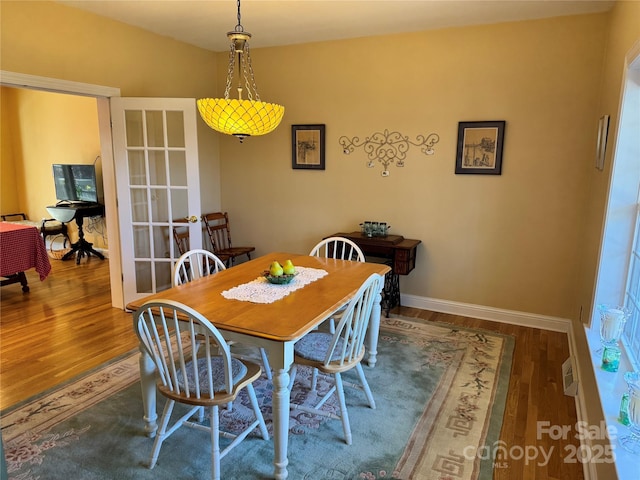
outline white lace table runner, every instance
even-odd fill
[[[248,283],[237,286],[222,292],[222,296],[228,299],[232,299],[257,303],[272,303],[283,298],[292,292],[327,275],[327,271],[319,269],[304,267],[295,267],[298,274],[289,284],[281,285],[269,283],[267,279],[261,276]]]

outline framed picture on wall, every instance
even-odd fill
[[[325,124],[316,124],[314,125],[292,125],[292,169],[304,169],[325,170]]]
[[[455,174],[482,174],[497,175],[501,174],[505,121],[477,121],[473,122],[459,122]]]

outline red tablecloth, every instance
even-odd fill
[[[0,222],[0,276],[4,277],[28,270],[34,267],[39,274],[41,281],[45,279],[51,271],[51,267],[44,242],[37,229],[32,226],[22,225]]]

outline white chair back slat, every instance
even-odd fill
[[[172,376],[167,374],[171,366],[168,362],[168,358],[172,358],[171,349],[171,344],[166,345],[166,347],[163,347],[163,339],[167,330],[163,312],[160,313],[161,324],[163,335],[158,330],[158,325],[153,321],[154,315],[150,308],[145,312],[149,320],[145,325],[147,328],[151,328],[153,335],[153,339],[150,343],[153,347],[155,363],[162,365],[162,369],[159,369],[161,376],[173,390],[173,383]]]
[[[364,254],[360,248],[355,242],[343,237],[330,237],[323,240],[313,247],[310,253],[310,256],[348,260],[364,262],[365,258]]]
[[[335,330],[331,343],[324,360],[324,365],[337,364],[342,365],[353,361],[362,354],[370,317],[375,299],[382,287],[383,277],[378,274],[372,274],[361,286],[346,308]],[[341,351],[336,351],[339,346]]]
[[[217,480],[221,478],[220,459],[241,442],[258,426],[263,439],[268,440],[269,434],[256,397],[253,382],[259,378],[261,371],[260,367],[252,362],[232,357],[227,343],[215,326],[199,313],[186,305],[170,300],[157,300],[146,303],[133,314],[133,327],[140,341],[141,350],[152,358],[159,377],[158,390],[166,399],[149,462],[149,469],[156,465],[163,442],[183,425],[209,431],[211,440],[211,478]],[[235,399],[241,389],[245,389],[249,398],[254,418],[253,422],[247,416],[245,426],[234,425],[234,431],[220,431],[219,406]],[[171,420],[176,402],[189,406],[186,411],[180,411],[177,419]],[[234,439],[222,449],[219,440],[221,436]],[[209,425],[204,424],[206,407],[210,420]]]
[[[222,335],[209,321],[196,311],[184,305],[167,300],[160,300],[144,304],[134,315],[134,327],[143,347],[154,361],[161,383],[176,394],[182,394],[190,398],[202,398],[204,391],[209,398],[214,398],[214,374],[213,357],[221,356],[224,367],[224,384],[228,393],[233,389],[233,382],[230,350]],[[204,344],[205,355],[200,355],[200,362],[192,357],[192,352],[196,352],[201,344]],[[208,383],[203,385],[203,379]]]
[[[186,252],[178,258],[173,269],[173,285],[180,285],[202,277],[216,273],[226,268],[225,264],[213,253],[207,250],[201,249],[194,249]]]

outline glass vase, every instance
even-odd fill
[[[602,359],[602,369],[609,372],[617,372],[619,367],[621,355],[621,350],[617,345],[608,345],[604,347]]]
[[[629,399],[627,412],[630,434],[620,439],[620,445],[626,450],[633,454],[640,456],[640,373],[636,372],[627,372],[624,377],[629,389]]]
[[[616,345],[622,334],[626,322],[631,315],[631,311],[624,306],[620,306],[605,304],[601,304],[597,306],[600,316],[600,337],[602,348],[598,349],[596,353],[601,354],[604,347]]]

